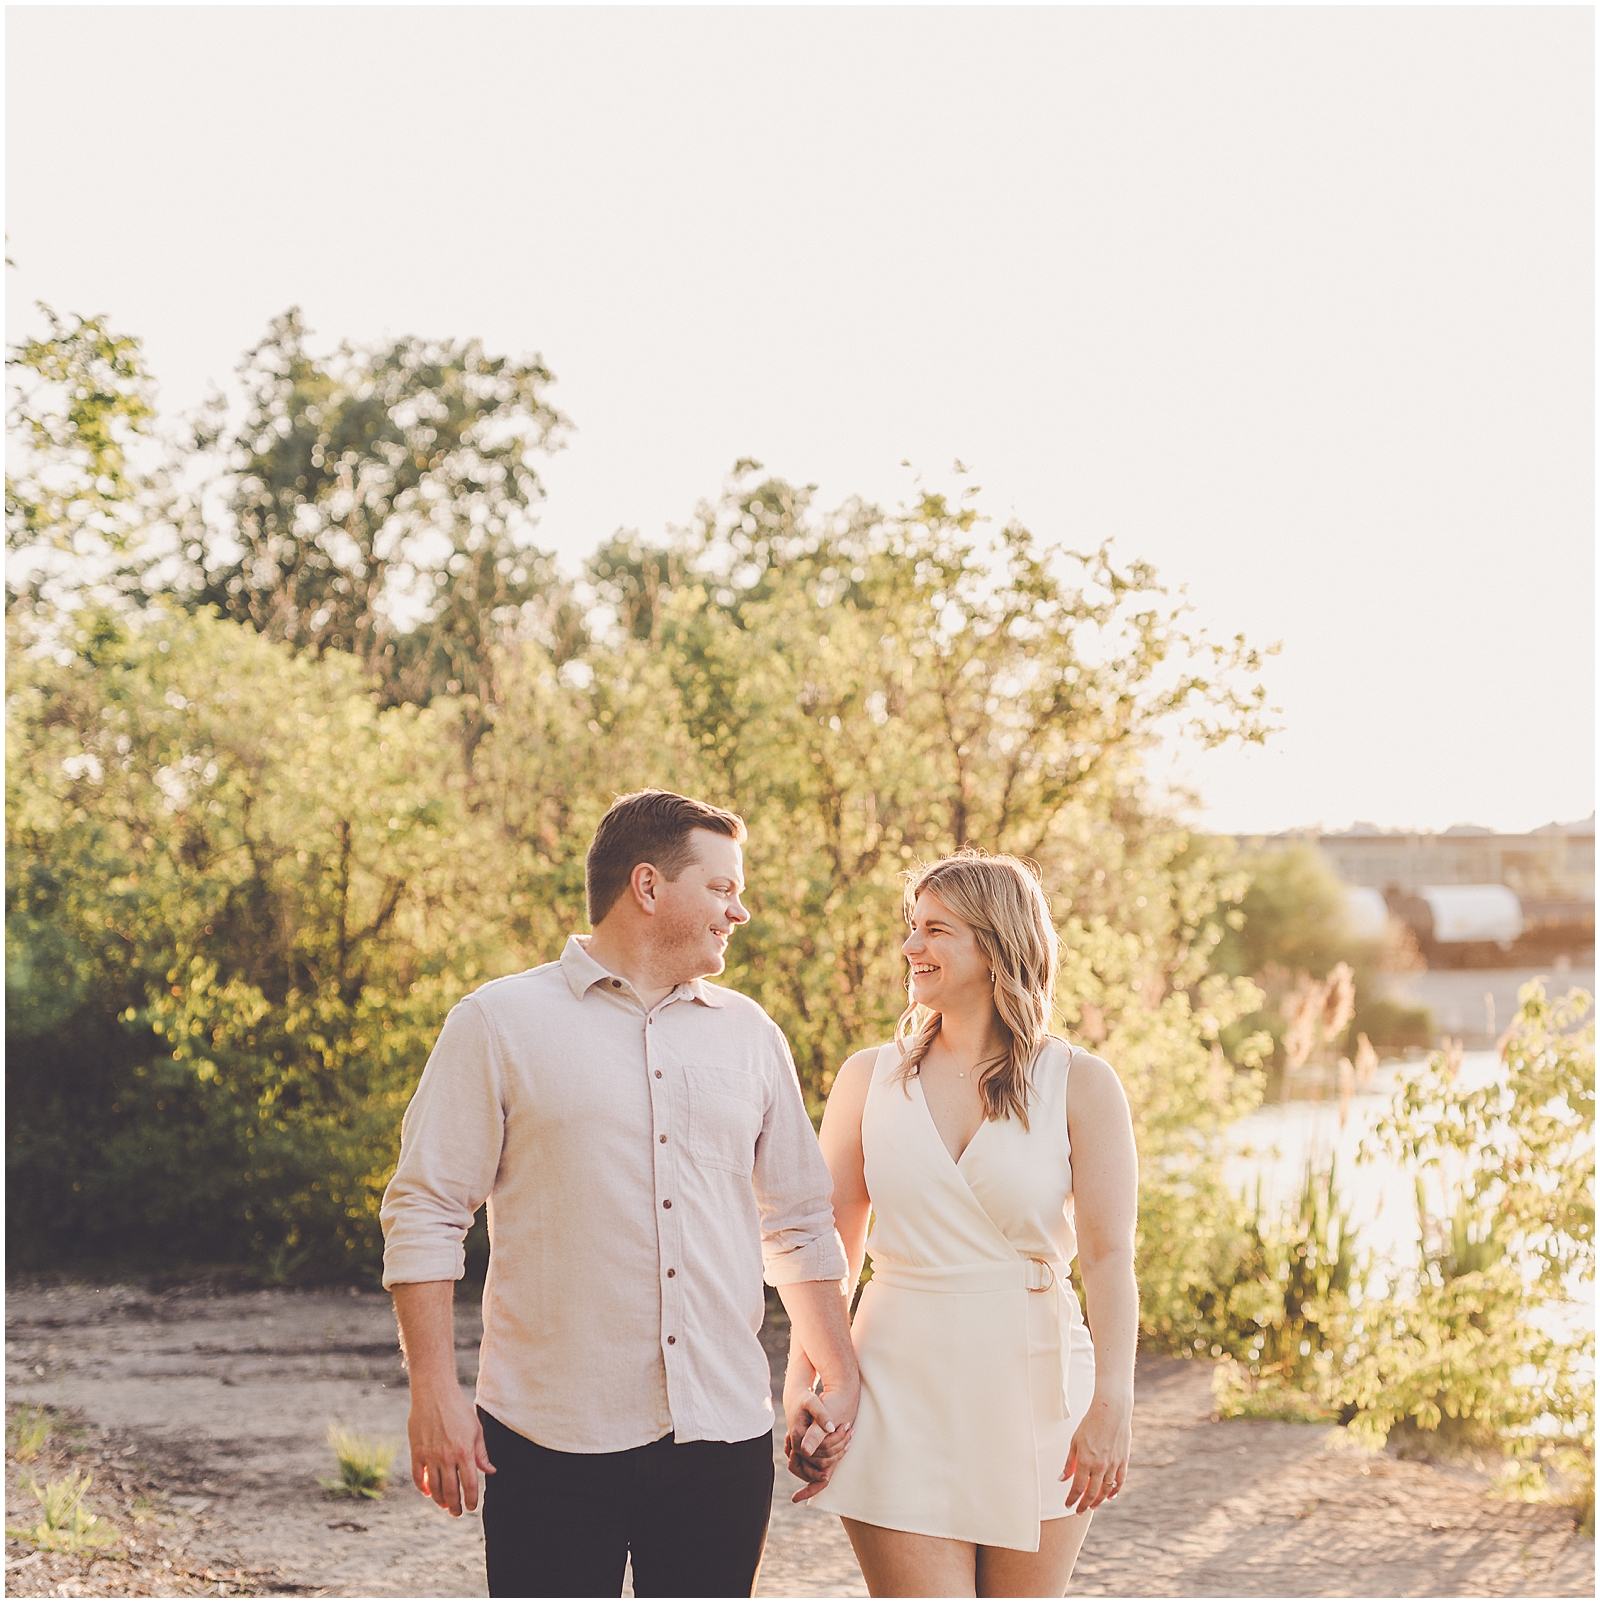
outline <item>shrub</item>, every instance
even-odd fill
[[[1397,1094],[1392,1112],[1374,1131],[1373,1144],[1418,1172],[1423,1245],[1420,1265],[1352,1321],[1344,1365],[1331,1379],[1329,1399],[1347,1414],[1353,1434],[1380,1443],[1402,1422],[1422,1439],[1493,1447],[1511,1461],[1511,1478],[1525,1491],[1546,1491],[1546,1470],[1556,1471],[1562,1494],[1593,1522],[1593,1337],[1580,1302],[1594,1278],[1594,1029],[1578,1028],[1592,1004],[1582,991],[1552,1003],[1537,980],[1522,989],[1517,1016],[1501,1045],[1502,1078],[1474,1091],[1457,1085],[1458,1058],[1442,1052]],[[1431,1212],[1421,1177],[1428,1177],[1444,1205]]]
[[[359,1497],[376,1500],[383,1495],[394,1455],[393,1447],[354,1434],[339,1425],[330,1426],[327,1440],[336,1457],[339,1473],[337,1478],[319,1482],[335,1496]]]

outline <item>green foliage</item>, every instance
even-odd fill
[[[1375,1129],[1370,1145],[1417,1174],[1421,1261],[1374,1296],[1372,1271],[1354,1260],[1331,1176],[1303,1196],[1298,1229],[1272,1243],[1258,1232],[1263,1273],[1230,1268],[1229,1313],[1248,1316],[1262,1328],[1249,1354],[1223,1342],[1219,1350],[1236,1360],[1217,1375],[1217,1394],[1225,1412],[1237,1415],[1338,1418],[1369,1447],[1399,1431],[1416,1447],[1488,1450],[1508,1460],[1507,1487],[1524,1495],[1549,1495],[1548,1471],[1582,1523],[1593,1521],[1593,1334],[1580,1304],[1581,1288],[1593,1282],[1593,1024],[1577,1030],[1591,1003],[1582,992],[1552,1004],[1537,981],[1522,989],[1519,1013],[1502,1045],[1503,1076],[1476,1090],[1457,1085],[1458,1062],[1443,1052],[1397,1092],[1392,1112]]]
[[[809,1095],[820,1100],[843,1056],[886,1030],[903,1005],[898,906],[901,871],[970,841],[1039,860],[1072,944],[1086,948],[1085,961],[1062,989],[1068,1023],[1076,1022],[1073,988],[1110,981],[1102,1012],[1108,1029],[1129,1007],[1156,1008],[1171,990],[1199,984],[1209,947],[1210,867],[1185,834],[1149,818],[1138,797],[1140,756],[1158,728],[1186,723],[1202,740],[1261,733],[1254,655],[1236,641],[1218,646],[1189,631],[1147,567],[1051,550],[1014,524],[981,549],[975,511],[932,495],[897,516],[857,503],[819,517],[804,492],[778,481],[735,482],[719,506],[703,507],[675,550],[630,549],[631,572],[653,574],[647,639],[637,610],[590,655],[589,729],[613,740],[643,699],[664,738],[650,759],[664,779],[738,807],[750,823],[749,869],[756,919],[740,937],[730,976],[788,1026]],[[622,565],[614,549],[599,559],[614,586]]]
[[[1341,884],[1314,845],[1301,843],[1242,854],[1239,866],[1249,879],[1237,906],[1237,918],[1230,917],[1217,947],[1216,964],[1220,972],[1260,976],[1272,963],[1289,972],[1303,971],[1318,979],[1325,978],[1337,963],[1349,960],[1363,948],[1349,928]]]
[[[1361,1301],[1368,1272],[1338,1193],[1333,1161],[1320,1175],[1309,1161],[1297,1206],[1278,1220],[1267,1219],[1258,1188],[1253,1216],[1246,1221],[1240,1254],[1223,1279],[1225,1312],[1211,1352],[1232,1360],[1218,1369],[1214,1382],[1220,1412],[1226,1417],[1333,1418],[1320,1394],[1340,1358],[1352,1307]]]
[[[18,1463],[29,1462],[36,1458],[49,1438],[54,1425],[54,1417],[50,1409],[23,1404],[16,1407],[7,1426],[6,1438],[8,1450]]]
[[[1222,1037],[1260,998],[1249,979],[1212,973],[1229,851],[1162,820],[1143,799],[1142,760],[1157,735],[1257,739],[1263,732],[1259,660],[1241,641],[1209,641],[1144,565],[1046,546],[1018,525],[987,531],[972,504],[930,495],[896,514],[855,502],[824,516],[800,490],[741,464],[725,495],[662,551],[619,536],[593,559],[594,633],[583,635],[525,541],[538,486],[529,462],[558,429],[543,368],[417,341],[316,361],[293,315],[248,360],[249,420],[230,441],[229,519],[197,530],[171,597],[132,613],[83,606],[52,634],[27,613],[12,617],[8,772],[9,1176],[13,1251],[248,1260],[269,1280],[349,1272],[377,1261],[377,1207],[404,1107],[447,1006],[488,977],[552,958],[583,919],[583,854],[594,825],[616,792],[665,784],[738,808],[748,820],[751,923],[735,945],[728,981],[761,1001],[789,1035],[813,1113],[848,1053],[887,1034],[904,1001],[899,899],[905,870],[968,842],[1037,859],[1066,941],[1059,1023],[1108,1053],[1129,1087],[1142,1146],[1148,1319],[1178,1344],[1194,1269],[1223,1249],[1222,1131],[1260,1095],[1249,1039],[1224,1056]],[[406,586],[425,580],[432,598],[405,624]]]
[[[1361,1438],[1379,1442],[1402,1423],[1423,1437],[1490,1445],[1518,1463],[1523,1481],[1536,1485],[1549,1465],[1593,1521],[1593,1335],[1578,1301],[1594,1277],[1594,1024],[1577,1029],[1592,1003],[1581,991],[1552,1003],[1537,980],[1522,989],[1518,1014],[1502,1045],[1503,1076],[1478,1089],[1463,1089],[1448,1055],[1436,1054],[1427,1071],[1403,1087],[1373,1139],[1394,1158],[1433,1180],[1445,1207],[1431,1214],[1419,1180],[1424,1245],[1420,1268],[1362,1311],[1330,1394]]]
[[[1541,1295],[1563,1297],[1574,1278],[1586,1284],[1594,1279],[1593,1129],[1595,1086],[1593,1021],[1578,1028],[1593,1003],[1588,994],[1575,990],[1561,1000],[1548,999],[1540,980],[1522,988],[1517,1015],[1500,1048],[1504,1076],[1474,1091],[1459,1087],[1451,1060],[1442,1053],[1431,1059],[1428,1072],[1408,1082],[1375,1136],[1397,1159],[1452,1186],[1450,1219],[1459,1207],[1492,1214],[1495,1234],[1518,1260],[1535,1270]],[[1433,1253],[1438,1262],[1448,1261],[1442,1246]]]
[[[6,537],[8,553],[20,557],[28,573],[15,588],[8,581],[8,608],[52,609],[94,583],[125,591],[133,586],[131,558],[155,510],[152,479],[134,461],[137,445],[151,434],[155,418],[152,382],[144,366],[139,340],[114,333],[103,318],[62,319],[48,307],[38,307],[49,327],[45,338],[27,340],[8,350],[8,378],[14,392],[7,418],[8,442],[19,458],[19,471],[6,477]]]
[[[297,309],[279,318],[241,368],[248,412],[239,430],[222,441],[231,516],[225,528],[196,527],[183,591],[190,607],[212,607],[300,650],[348,652],[382,680],[386,701],[425,703],[436,695],[464,695],[483,708],[494,701],[492,648],[519,626],[532,626],[552,645],[575,625],[549,556],[531,546],[532,510],[542,493],[533,458],[550,449],[565,421],[544,397],[552,377],[541,361],[489,356],[479,343],[404,339],[371,351],[345,345],[328,361],[311,355]]]
[[[459,816],[457,770],[437,715],[412,708],[379,710],[349,659],[297,657],[248,630],[211,619],[147,615],[131,628],[98,616],[76,636],[69,662],[24,652],[25,635],[14,629],[7,771],[9,1166],[14,1251],[51,1257],[68,1241],[78,1253],[137,1254],[157,1241],[163,1254],[284,1263],[288,1253],[319,1273],[370,1263],[379,1247],[375,1213],[403,1107],[444,1009],[464,988],[514,963],[489,940],[485,892],[461,876],[475,864],[472,826]]]
[[[329,1427],[327,1440],[336,1457],[339,1473],[336,1479],[325,1479],[318,1482],[333,1495],[377,1500],[383,1496],[395,1452],[392,1446],[357,1435],[338,1425]]]
[[[90,1512],[83,1500],[92,1483],[92,1474],[74,1471],[41,1486],[36,1479],[25,1478],[21,1485],[38,1503],[42,1517],[33,1526],[22,1528],[6,1526],[6,1535],[45,1551],[73,1553],[114,1547],[119,1538],[110,1522]]]
[[[1335,1052],[1354,1053],[1356,1037],[1364,1033],[1376,1047],[1393,1051],[1432,1043],[1433,1023],[1426,1009],[1406,1007],[1379,996],[1376,981],[1380,969],[1412,966],[1417,960],[1400,931],[1378,940],[1360,939],[1351,931],[1341,883],[1313,844],[1299,843],[1242,853],[1233,865],[1246,881],[1242,895],[1219,910],[1219,934],[1214,965],[1219,973],[1252,976],[1263,989],[1263,1006],[1231,1027],[1225,1042],[1231,1053],[1252,1032],[1271,1036],[1273,1061],[1280,1067],[1295,1055],[1285,1038],[1291,1035],[1297,1004],[1303,1001],[1309,982],[1325,982],[1345,964],[1354,979],[1354,1009],[1329,1044]]]
[[[1373,995],[1370,987],[1358,988],[1356,1009],[1350,1029],[1352,1034],[1365,1034],[1375,1046],[1394,1053],[1429,1048],[1437,1035],[1432,1013],[1427,1007],[1402,1003],[1386,997]]]

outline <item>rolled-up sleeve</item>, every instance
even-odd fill
[[[848,1275],[847,1261],[835,1225],[831,1200],[832,1180],[808,1116],[787,1041],[774,1025],[773,1088],[756,1151],[752,1179],[760,1216],[765,1280],[774,1287],[809,1281],[839,1281]]]
[[[501,1067],[491,1026],[481,1006],[470,997],[450,1011],[404,1118],[399,1165],[385,1192],[379,1215],[385,1237],[383,1286],[460,1279],[465,1268],[464,1239],[476,1213],[492,1189],[500,1165],[505,1121]]]

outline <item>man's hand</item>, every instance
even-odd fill
[[[777,1288],[791,1322],[791,1349],[784,1389],[786,1424],[785,1450],[790,1472],[808,1483],[792,1499],[799,1503],[821,1491],[848,1446],[860,1399],[860,1377],[850,1333],[847,1302],[843,1283],[818,1281],[783,1284]],[[819,1376],[823,1386],[819,1397],[815,1389]]]
[[[392,1289],[412,1394],[407,1426],[415,1487],[453,1515],[477,1510],[479,1500],[478,1472],[494,1473],[477,1413],[462,1391],[456,1373],[452,1314],[453,1282],[396,1283]]]
[[[418,1490],[455,1516],[476,1510],[479,1502],[479,1472],[494,1473],[496,1468],[489,1461],[481,1423],[459,1384],[452,1381],[438,1386],[420,1387],[414,1384],[408,1426],[413,1481]]]
[[[853,1380],[823,1391],[820,1396],[792,1373],[786,1383],[784,1400],[786,1419],[785,1454],[790,1473],[808,1483],[793,1495],[792,1502],[803,1502],[823,1490],[849,1445],[859,1401],[859,1384]]]

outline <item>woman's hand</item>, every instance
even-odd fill
[[[826,1487],[834,1468],[847,1450],[859,1401],[859,1385],[847,1382],[824,1389],[820,1396],[804,1383],[803,1372],[792,1363],[785,1387],[784,1403],[786,1419],[785,1454],[790,1473],[807,1483],[791,1499],[798,1503],[814,1496]]]
[[[1068,1458],[1060,1479],[1071,1482],[1066,1502],[1073,1513],[1086,1513],[1118,1494],[1126,1474],[1131,1453],[1131,1403],[1116,1402],[1096,1396],[1072,1439]]]

